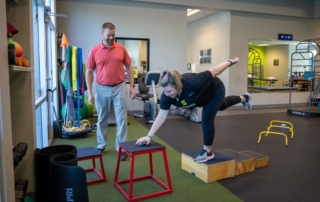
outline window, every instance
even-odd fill
[[[40,87],[41,89],[40,82],[40,70],[39,51],[39,29],[38,10],[38,6],[34,0],[32,3],[32,8],[33,34],[33,54],[34,54],[33,58],[34,64],[33,62],[34,74],[34,84],[35,82],[34,91],[35,99],[39,98],[41,94],[40,93]]]
[[[36,118],[36,136],[40,138],[37,138],[36,140],[36,144],[37,148],[42,148],[42,144],[43,140],[41,133],[42,135],[42,118],[41,107],[38,107],[36,110],[36,114],[35,112]]]
[[[52,81],[57,78],[52,75],[56,75],[56,51],[55,29],[52,22],[53,18],[50,14],[52,12],[50,8],[55,8],[55,1],[45,0],[47,1],[39,0],[32,0],[33,32],[33,49],[34,73],[35,105],[36,137],[37,147],[40,148],[45,147],[49,145],[49,137],[53,135],[53,122],[52,103],[47,101],[47,89],[53,89],[57,83]]]

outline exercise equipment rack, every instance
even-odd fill
[[[289,107],[286,114],[301,116],[306,117],[320,117],[320,38],[315,39],[306,39],[300,42],[296,45],[296,49],[294,53],[292,53],[291,58],[291,62],[289,84],[290,88],[289,97]],[[294,73],[293,69],[301,68],[301,63],[304,62],[303,66],[307,67],[311,70],[307,72],[311,73],[310,74],[310,95],[308,103],[308,108],[304,110],[296,110],[292,108],[292,92],[293,82],[294,78],[291,77],[292,73]]]

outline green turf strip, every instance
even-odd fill
[[[206,183],[187,172],[181,169],[181,154],[168,145],[156,136],[152,139],[166,147],[173,189],[173,193],[160,196],[148,199],[145,201],[173,201],[177,202],[181,201],[185,202],[192,201],[211,201],[228,202],[241,201],[240,199],[218,183],[219,182]],[[115,149],[115,141],[116,127],[109,127],[108,130],[107,144],[107,149],[103,156],[103,160],[107,179],[106,181],[94,184],[88,186],[89,198],[90,202],[103,202],[105,201],[116,202],[127,201],[117,188],[113,184],[116,163],[117,153]],[[92,146],[96,147],[97,143],[95,133],[90,133],[87,138],[65,139],[55,138],[55,145],[64,144],[74,145],[78,148]],[[152,180],[143,180],[143,181],[134,182],[133,197],[155,192],[163,189],[160,185]],[[132,117],[128,115],[128,120],[130,123],[128,132],[127,141],[132,141],[136,140],[140,137],[145,135],[149,132],[145,127],[140,124]],[[154,175],[165,183],[167,184],[162,155],[161,153],[153,153]],[[135,176],[145,175],[149,173],[148,155],[140,155],[135,158]],[[129,168],[130,160],[120,162],[119,180],[129,178]],[[91,160],[87,161],[81,161],[78,163],[80,167],[86,168],[91,166]],[[98,176],[94,173],[87,173],[87,179],[93,179]],[[129,186],[125,184],[121,186],[127,191]],[[88,119],[89,120],[96,123],[96,118]],[[97,166],[99,169],[99,162],[96,161]]]

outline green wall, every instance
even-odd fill
[[[258,52],[261,60],[261,66],[262,64],[264,75],[263,73],[263,78],[265,78],[266,67],[265,62],[266,64],[265,53],[265,47],[261,46],[249,46],[249,48],[256,50],[254,51]],[[255,57],[252,55],[254,55],[252,51],[249,51],[249,49],[248,50],[248,74],[252,73],[252,67],[253,61]],[[255,85],[260,85],[260,82],[262,81],[256,81]]]

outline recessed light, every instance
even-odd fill
[[[196,9],[187,9],[187,16],[193,15],[194,14],[202,10]]]

